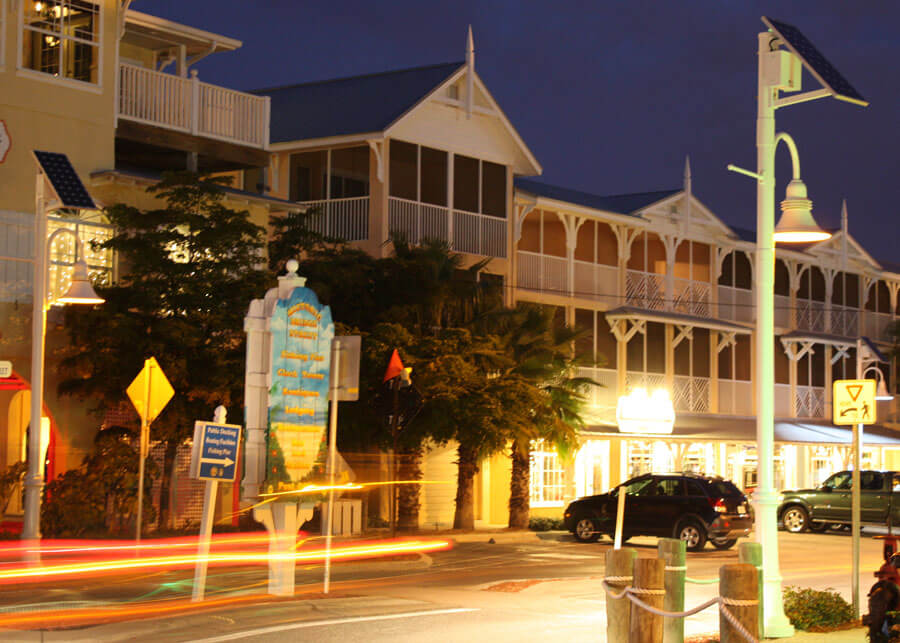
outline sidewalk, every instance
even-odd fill
[[[792,637],[780,639],[771,639],[774,641],[812,643],[820,641],[824,643],[865,643],[867,640],[866,632],[867,628],[860,627],[847,630],[826,633],[798,632]]]

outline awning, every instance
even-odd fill
[[[620,433],[615,424],[597,424],[585,428],[584,434],[593,437],[606,436],[631,437],[639,440],[656,438],[670,440],[756,442],[756,422],[755,418],[707,415],[693,415],[683,414],[677,416],[672,434],[658,435]],[[776,419],[774,425],[774,442],[792,444],[813,444],[850,445],[852,441],[852,427],[837,426],[825,421],[807,420],[796,418]],[[863,433],[863,444],[873,446],[900,446],[900,432],[882,425],[865,425]]]
[[[736,323],[711,318],[668,311],[650,310],[632,306],[622,306],[606,312],[605,316],[608,321],[613,321],[621,319],[632,320],[641,320],[695,327],[704,328],[732,333],[750,334],[754,331],[752,327]]]

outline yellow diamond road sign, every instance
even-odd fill
[[[127,393],[139,415],[146,424],[151,424],[174,395],[174,390],[155,358],[151,357],[145,361],[144,367],[128,387]],[[149,413],[146,411],[149,406]]]
[[[833,422],[837,425],[872,424],[876,423],[876,380],[838,380],[833,382]]]

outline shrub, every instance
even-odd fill
[[[564,530],[564,524],[562,519],[541,517],[530,518],[529,525],[529,529],[534,531]]]
[[[816,590],[809,588],[802,588],[788,586],[784,589],[783,596],[785,613],[794,627],[800,630],[815,630],[832,628],[854,621],[852,606],[838,593],[831,588],[824,590]]]

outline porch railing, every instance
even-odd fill
[[[824,302],[804,300],[797,300],[796,319],[796,329],[818,332],[825,332],[826,311]]]
[[[428,238],[446,241],[454,251],[493,257],[506,258],[507,220],[496,217],[456,210],[451,214],[449,208],[396,197],[389,197],[389,227],[392,232],[400,232],[406,236],[410,243],[417,244]]]
[[[707,317],[711,315],[711,288],[710,283],[680,278],[674,278],[673,308],[676,312]]]
[[[665,277],[661,275],[632,270],[628,270],[626,274],[626,304],[653,310],[663,310],[665,306]]]
[[[754,319],[755,315],[753,292],[749,290],[727,286],[717,286],[718,290],[718,317],[726,320],[742,322],[750,322]],[[778,313],[776,309],[776,319]]]
[[[518,251],[517,256],[518,260],[517,273],[517,288],[560,295],[569,294],[567,261],[565,258],[523,251]]]
[[[118,117],[192,134],[264,149],[268,147],[270,107],[268,97],[257,96],[201,82],[195,74],[189,78],[180,77],[129,64],[121,63],[119,69]]]
[[[618,267],[575,260],[574,265],[574,280],[573,293],[575,297],[608,303],[611,307],[619,304],[618,291]]]
[[[888,340],[890,337],[887,331],[894,318],[890,313],[877,313],[869,311],[865,311],[865,320],[864,324],[865,330],[864,334],[872,339]]]
[[[360,241],[369,239],[369,196],[338,199],[301,202],[308,208],[308,225],[310,230],[328,237],[342,239],[346,241]]]
[[[739,416],[751,416],[753,413],[753,402],[754,392],[753,383],[749,381],[718,379],[718,413]]]
[[[648,373],[628,371],[626,374],[626,393],[640,387],[647,389],[649,393],[657,389],[666,389],[665,374]]]
[[[825,391],[824,387],[807,386],[797,386],[795,398],[795,413],[796,417],[814,418],[820,418],[825,417]]]
[[[673,402],[676,411],[695,413],[708,413],[710,409],[710,381],[708,377],[681,376],[675,375],[673,383]]]
[[[859,319],[860,311],[857,309],[836,305],[832,305],[832,309],[830,315],[830,333],[850,337],[855,337],[859,335]]]

